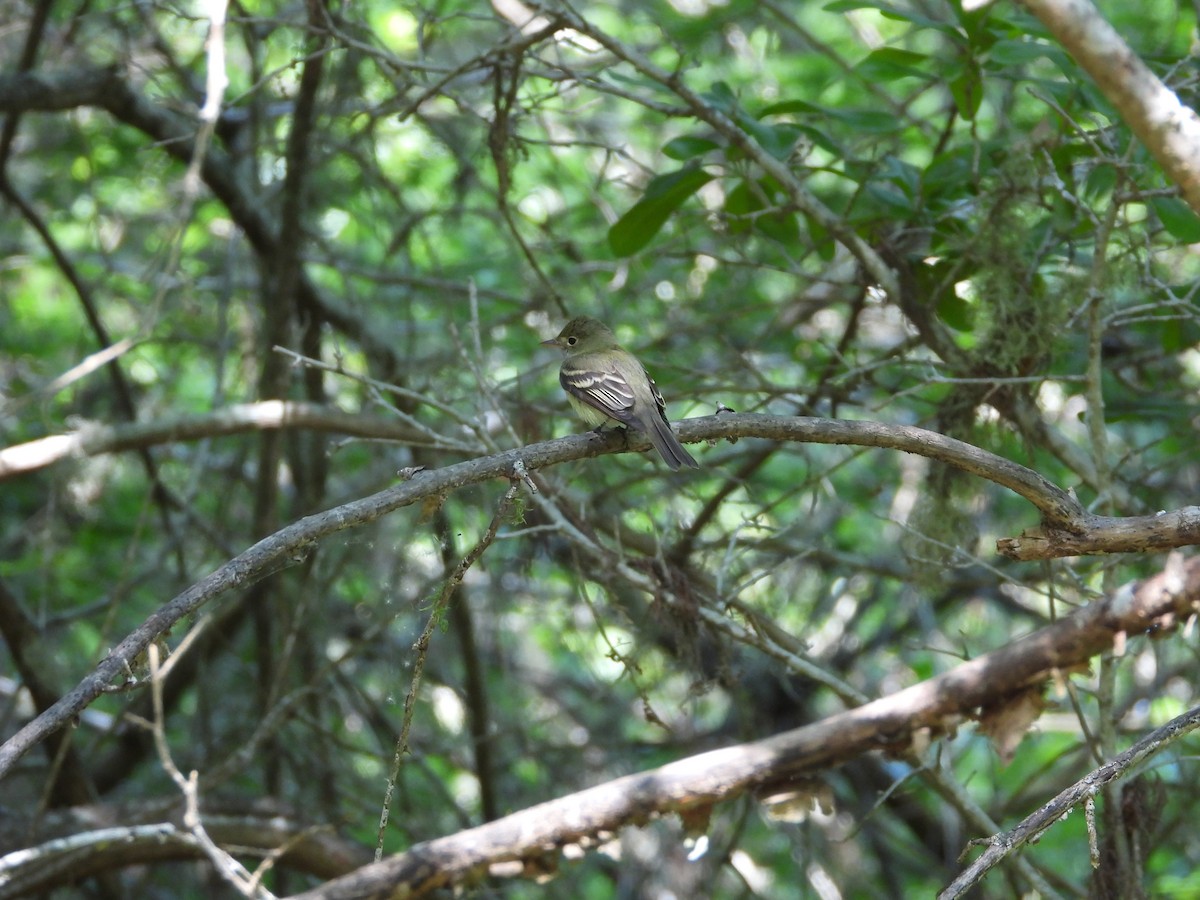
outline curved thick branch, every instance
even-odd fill
[[[812,724],[759,741],[707,752],[544,803],[479,827],[417,845],[406,852],[296,896],[305,900],[346,900],[390,896],[417,897],[503,863],[552,866],[558,853],[570,845],[591,846],[626,825],[643,823],[657,815],[673,812],[699,819],[713,805],[752,791],[761,796],[796,786],[796,781],[875,749],[900,751],[953,731],[960,722],[1086,662],[1092,655],[1112,648],[1118,636],[1161,629],[1185,620],[1200,603],[1200,558],[1168,567],[1167,573],[1128,586],[1035,633],[908,689]]]
[[[414,475],[410,481],[295,522],[266,537],[161,607],[123,641],[76,687],[0,746],[0,779],[26,751],[71,720],[99,696],[127,677],[132,663],[155,638],[210,601],[235,588],[244,588],[305,555],[306,549],[337,531],[368,524],[395,510],[494,478],[511,478],[559,463],[610,452],[650,448],[641,436],[586,433],[532,445]],[[1135,549],[1156,550],[1200,542],[1200,509],[1191,508],[1155,517],[1112,518],[1089,515],[1072,496],[1029,469],[958,440],[916,427],[802,417],[779,417],[761,414],[723,414],[679,422],[677,431],[686,442],[742,437],[888,448],[930,457],[1006,487],[1033,503],[1049,529],[1073,540],[1073,554],[1090,541],[1104,552]],[[1133,535],[1139,547],[1124,546],[1121,538]]]
[[[1041,524],[1018,537],[997,540],[997,552],[1018,561],[1117,552],[1155,552],[1200,544],[1200,507],[1192,506],[1148,516],[1116,517],[1089,514],[1073,495],[1028,468],[961,441],[922,428],[868,422],[746,414],[734,414],[678,422],[678,430],[683,441],[747,436],[818,443],[868,446],[892,449],[928,457],[1009,489],[1031,503],[1041,513]]]
[[[982,449],[922,428],[869,422],[755,414],[727,414],[677,422],[677,430],[685,443],[751,437],[787,441],[866,446],[898,450],[934,459],[1005,487],[1029,501],[1041,514],[1042,524],[1015,537],[998,540],[997,552],[1012,559],[1029,560],[1101,553],[1159,551],[1200,543],[1200,506],[1146,516],[1110,517],[1090,515],[1072,495],[1031,470]],[[238,405],[210,414],[115,426],[93,425],[69,434],[55,435],[0,450],[0,480],[50,465],[65,458],[109,453],[180,440],[191,440],[266,429],[303,427],[364,437],[384,438],[419,445],[430,445],[435,433],[409,425],[358,415],[319,405],[286,401],[267,401],[262,403]],[[546,464],[626,449],[625,439],[596,442],[590,435],[579,435],[572,451]],[[649,445],[632,434],[627,448],[639,451]]]

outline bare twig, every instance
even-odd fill
[[[377,861],[382,858],[383,844],[395,788],[404,756],[409,753],[408,740],[427,654],[433,634],[442,622],[446,609],[470,567],[479,559],[495,539],[500,527],[509,517],[522,482],[519,478],[513,478],[484,533],[445,581],[439,594],[431,606],[426,626],[413,646],[412,675],[410,686],[405,698],[401,728],[396,741],[394,757],[389,775],[378,829],[375,856]]]
[[[217,844],[207,832],[200,813],[199,774],[194,769],[185,777],[174,762],[166,738],[162,691],[163,681],[158,644],[151,644],[147,649],[150,668],[154,715],[151,727],[160,763],[182,793],[185,802],[183,825],[199,848],[222,878],[244,896],[255,898],[275,898],[236,859]]]
[[[987,850],[938,895],[939,900],[950,900],[962,896],[992,868],[1005,858],[1036,838],[1080,804],[1092,800],[1101,788],[1126,775],[1132,770],[1200,726],[1200,707],[1195,707],[1144,737],[1128,750],[1068,787],[1009,832],[990,838],[987,842]]]

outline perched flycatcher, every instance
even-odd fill
[[[570,320],[556,338],[541,343],[560,348],[565,356],[560,372],[560,382],[572,406],[585,423],[600,430],[607,426],[628,427],[643,433],[673,471],[684,465],[697,468],[698,464],[677,439],[665,417],[665,400],[638,359],[618,344],[612,331],[597,319],[584,316]]]

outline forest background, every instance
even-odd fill
[[[456,885],[470,896],[541,897],[1190,896],[1200,893],[1194,609],[1200,588],[1198,490],[1200,165],[1195,8],[1175,3],[1009,3],[697,0],[554,3],[133,3],[0,0],[0,880],[0,897],[362,896]],[[647,364],[700,468],[671,473],[640,438],[583,434],[557,384],[558,354],[539,345],[580,313],[602,317]]]

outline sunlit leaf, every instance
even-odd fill
[[[941,31],[949,31],[954,27],[949,23],[943,22],[887,2],[869,2],[869,0],[836,0],[825,5],[823,9],[830,12],[846,12],[862,9],[874,9],[887,18]]]
[[[648,185],[644,196],[612,225],[608,232],[608,239],[611,250],[618,256],[628,256],[644,248],[662,228],[668,218],[680,205],[711,180],[714,176],[697,167],[689,167],[678,171],[655,177]]]
[[[1190,244],[1200,242],[1200,217],[1183,201],[1173,197],[1156,197],[1149,200],[1151,205],[1167,232],[1180,241]]]

